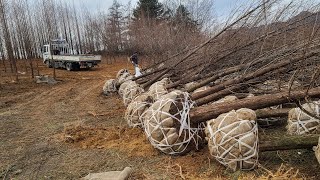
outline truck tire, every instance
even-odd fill
[[[66,63],[66,68],[68,71],[72,71],[73,69],[73,67],[72,63]]]
[[[52,68],[52,63],[48,60],[46,60],[45,63],[48,68]]]
[[[72,63],[72,68],[75,70],[80,70],[80,65],[77,63]]]
[[[59,62],[54,62],[55,69],[59,69],[60,67],[60,66]]]

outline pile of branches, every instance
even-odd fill
[[[296,11],[291,3],[281,8],[276,2],[269,0],[259,4],[252,5],[229,23],[204,42],[195,47],[187,49],[161,62],[151,65],[144,70],[141,76],[135,77],[126,70],[119,71],[117,78],[106,82],[104,89],[106,95],[117,91],[123,99],[127,108],[126,117],[129,126],[142,128],[150,142],[154,147],[165,153],[173,155],[183,154],[208,144],[211,155],[222,164],[234,170],[249,170],[258,166],[258,151],[267,151],[304,148],[311,148],[318,144],[320,129],[320,116],[319,112],[320,100],[320,44],[319,33],[320,23],[316,6],[310,9],[310,13],[304,12],[288,19],[288,11]],[[258,128],[278,124],[283,117],[288,117],[287,132],[291,136],[285,136],[280,139],[272,139],[258,135]],[[267,12],[272,9],[274,13],[267,17]],[[275,13],[275,7],[280,8]],[[272,19],[270,23],[266,21]]]

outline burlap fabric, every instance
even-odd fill
[[[166,86],[170,83],[171,83],[170,79],[166,78],[165,78],[160,81],[156,82],[150,86],[148,92],[151,97],[156,101],[157,100],[163,95],[168,93],[168,89],[167,91]]]
[[[320,135],[319,138],[318,146],[314,147],[315,154],[317,159],[320,165]]]
[[[130,81],[132,80],[128,81],[127,86],[124,88],[123,93],[123,101],[125,106],[129,106],[127,105],[130,104],[133,99],[145,91],[134,81]]]
[[[130,73],[124,72],[126,73],[124,73],[118,78],[118,82],[120,85],[127,81],[131,80],[133,77]]]
[[[227,167],[234,171],[239,170],[251,170],[258,166],[258,127],[256,121],[256,115],[254,111],[250,109],[243,108],[236,111],[234,109],[228,113],[222,114],[215,119],[208,121],[207,124],[206,132],[208,143],[209,150],[212,157],[213,157],[222,164]]]
[[[130,80],[128,81],[127,81],[121,84],[118,91],[118,94],[123,98],[124,91],[126,87],[130,84],[134,83],[134,81]]]
[[[315,150],[316,157],[320,165],[320,137],[319,135],[319,140],[318,145]]]
[[[311,116],[304,112],[299,108],[294,108],[289,111],[288,120],[288,125],[286,126],[288,134],[294,135],[311,134],[315,134],[319,133],[320,127],[319,129],[320,124],[320,120],[316,118]],[[302,107],[307,111],[318,116],[320,115],[320,101],[313,101],[315,102],[307,103],[303,104]]]
[[[117,92],[116,84],[116,80],[114,79],[110,79],[108,80],[107,80],[103,87],[103,92],[105,95],[109,95],[111,93]]]
[[[144,126],[143,119],[142,121],[142,116],[143,116],[145,111],[150,107],[153,101],[151,97],[148,93],[143,93],[136,97],[128,106],[125,113],[125,118],[127,122],[130,127],[139,127],[143,128]]]
[[[124,73],[128,73],[130,72],[126,69],[122,69],[119,71],[118,72],[116,76],[116,79],[119,79]]]
[[[191,101],[188,93],[177,90],[164,95],[158,100],[149,107],[145,113],[143,117],[144,123],[144,129],[147,137],[150,142],[154,147],[167,154],[174,155],[183,154],[193,149],[198,149],[199,141],[203,140],[200,135],[203,129],[201,126],[191,127],[190,124],[189,111],[193,106],[195,102]]]

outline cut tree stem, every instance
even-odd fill
[[[306,97],[320,97],[320,86],[309,90],[307,95],[306,90],[292,91],[289,96],[288,92],[284,92],[273,94],[264,95],[247,98],[233,101],[234,102],[218,103],[214,104],[203,107],[196,107],[190,111],[190,118],[192,123],[200,123],[215,118],[221,114],[226,113],[232,110],[236,110],[242,108],[247,108],[255,110],[256,109],[260,109],[277,105],[290,102],[290,101],[295,100],[302,99]]]
[[[270,136],[266,137],[261,137],[260,139],[259,146],[259,150],[260,152],[269,151],[288,150],[297,149],[310,149],[318,144],[319,136],[320,135],[311,135],[297,136],[299,135],[293,136],[288,135],[284,135],[280,137],[272,137],[270,140]]]

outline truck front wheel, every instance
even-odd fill
[[[45,63],[48,68],[52,68],[52,65],[50,61],[48,60],[46,60]]]
[[[68,71],[72,71],[73,69],[73,67],[72,63],[66,63],[66,68]]]

